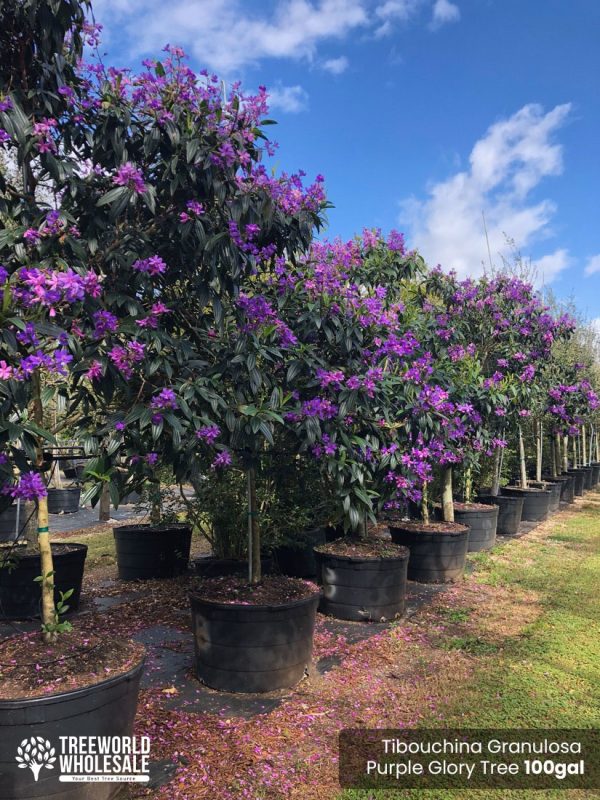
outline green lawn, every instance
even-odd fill
[[[474,557],[477,584],[504,588],[536,604],[535,618],[513,635],[506,636],[499,645],[489,636],[442,634],[437,646],[468,653],[474,660],[474,671],[468,681],[454,683],[451,696],[445,703],[442,719],[431,720],[432,727],[513,728],[600,728],[600,495],[594,494],[577,511],[561,515],[549,523],[546,535],[530,535],[498,548],[493,553]],[[404,791],[378,792],[345,791],[339,796],[345,800],[390,800],[395,797],[424,799],[504,797],[531,798],[599,797],[600,793],[553,791],[515,791],[467,790],[456,793],[445,791]],[[469,609],[448,611],[450,621],[460,623],[469,620]]]

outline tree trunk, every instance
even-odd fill
[[[259,524],[256,491],[256,473],[254,467],[250,467],[247,472],[248,502],[248,551],[249,573],[249,580],[251,584],[255,584],[260,583],[262,577],[261,572],[260,531]]]
[[[536,481],[541,482],[542,478],[543,456],[543,430],[541,421],[539,421],[536,426]]]
[[[26,542],[28,547],[37,548],[37,534],[38,524],[37,507],[35,503],[31,501],[21,502],[21,512],[20,529],[19,533],[23,533],[22,537]]]
[[[493,496],[497,496],[500,490],[501,468],[501,449],[497,448],[494,452],[493,461],[493,473],[492,478],[491,493]]]
[[[47,496],[38,499],[38,545],[40,553],[42,579],[41,583],[42,601],[42,622],[44,626],[53,626],[56,622],[56,611],[54,603],[54,571],[51,547],[49,538],[48,509]],[[56,639],[56,633],[46,630],[42,633],[44,642],[51,643]]]
[[[582,463],[583,467],[588,465],[587,453],[586,430],[585,424],[581,428],[581,441]]]
[[[527,476],[525,452],[524,441],[521,426],[518,427],[519,445],[519,451],[520,473],[521,478],[520,480],[522,488],[527,488],[528,484]]]
[[[443,519],[447,522],[454,522],[454,504],[453,500],[452,471],[452,467],[448,465],[444,469],[442,477],[442,497]]]
[[[560,436],[557,432],[551,440],[552,452],[553,456],[552,461],[553,477],[557,477],[560,473],[561,469],[561,459],[560,440]]]
[[[465,502],[472,502],[473,488],[473,479],[472,468],[468,467],[465,472]]]
[[[99,506],[99,516],[98,518],[100,522],[107,522],[110,518],[110,496],[108,487],[108,483],[104,482],[102,488]]]
[[[598,431],[596,428],[596,461],[600,462],[600,440],[598,436]]]
[[[568,451],[569,438],[566,434],[563,438],[563,468],[564,472],[567,472],[569,468]]]
[[[427,483],[424,483],[422,491],[421,512],[422,516],[422,520],[424,524],[429,524],[430,519],[429,517],[428,498],[428,494]]]

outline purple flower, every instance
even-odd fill
[[[158,460],[158,454],[155,452],[152,452],[148,453],[145,459],[148,465],[150,466],[154,466],[157,464]]]
[[[117,421],[115,424],[115,428],[116,430],[121,432],[125,430],[126,426],[125,422],[123,421]]]
[[[118,324],[118,320],[116,316],[110,312],[103,310],[99,310],[93,314],[94,328],[94,335],[96,339],[102,339],[108,333],[116,331]]]
[[[212,462],[211,467],[214,470],[226,468],[232,464],[232,458],[229,452],[224,450],[219,453]]]
[[[41,235],[36,229],[30,228],[25,231],[23,235],[23,239],[27,242],[33,244],[37,244],[41,239]]]
[[[4,285],[7,282],[8,278],[8,272],[3,265],[0,265],[0,286]]]
[[[4,129],[0,128],[0,144],[11,141],[11,137]]]
[[[132,268],[137,271],[145,273],[153,276],[164,273],[167,268],[166,263],[157,254],[146,259],[139,259],[132,264]]]
[[[175,392],[170,388],[164,388],[151,400],[151,408],[159,410],[172,409],[177,409],[178,405]]]
[[[96,380],[102,376],[102,365],[98,360],[94,360],[87,371],[85,375],[89,380]]]
[[[14,107],[10,98],[8,96],[0,98],[0,112],[4,112],[8,111]]]
[[[47,496],[47,490],[43,480],[39,473],[35,472],[28,472],[22,474],[17,484],[12,486],[3,486],[2,493],[11,497],[31,501]]]
[[[136,168],[132,163],[128,162],[120,166],[116,174],[113,178],[113,183],[118,186],[125,186],[138,194],[144,193],[146,188],[141,171]]]
[[[196,430],[195,435],[198,439],[200,439],[204,441],[208,444],[212,445],[215,441],[221,434],[221,429],[216,425],[208,425],[210,426],[205,426]]]

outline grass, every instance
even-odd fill
[[[475,631],[441,633],[437,647],[465,652],[472,656],[473,668],[470,678],[454,682],[451,698],[445,702],[442,716],[430,721],[431,727],[495,728],[600,728],[600,594],[598,590],[600,571],[600,498],[595,494],[580,507],[548,523],[546,527],[496,549],[493,553],[473,556],[476,570],[473,582],[481,587],[497,587],[504,592],[507,617],[511,615],[510,598],[522,597],[525,611],[533,618],[515,631],[499,634],[479,619]],[[498,797],[492,790],[360,791],[346,790],[339,795],[340,800],[391,800],[395,798],[421,798],[428,800]],[[540,799],[599,797],[598,791],[502,791],[502,798]],[[467,609],[445,610],[441,616],[448,621],[468,626],[473,616]],[[495,608],[499,619],[503,608]]]

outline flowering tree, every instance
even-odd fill
[[[48,375],[64,390],[73,364],[72,350],[74,317],[84,302],[98,299],[100,292],[99,278],[92,271],[68,262],[69,244],[77,235],[67,216],[51,205],[60,187],[54,177],[62,168],[55,159],[56,145],[52,137],[58,119],[66,113],[67,99],[63,87],[70,82],[76,84],[75,65],[80,55],[87,29],[83,15],[88,3],[62,2],[57,5],[33,1],[0,9],[0,148],[19,174],[16,182],[6,173],[0,174],[0,217],[3,223],[0,239],[1,338],[0,343],[0,465],[3,496],[38,502],[38,539],[41,558],[42,617],[44,637],[50,641],[61,628],[54,603],[52,554],[49,542],[47,494],[40,472],[43,460],[43,443],[53,439],[43,427],[43,404],[49,398],[43,383]]]

